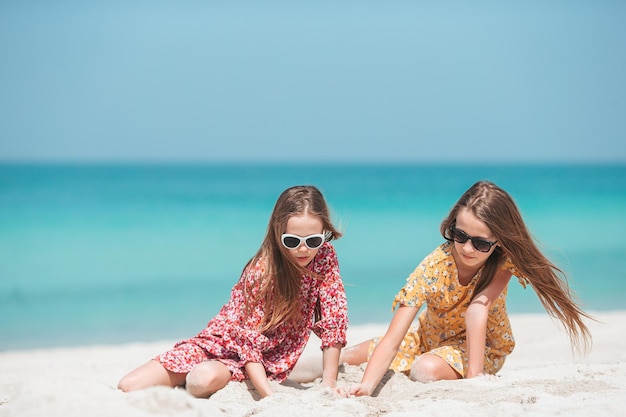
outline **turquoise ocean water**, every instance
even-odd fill
[[[599,166],[583,165],[499,165],[302,165],[88,165],[0,164],[0,350],[184,338],[198,332],[225,302],[246,261],[255,253],[264,235],[272,207],[281,190],[296,184],[315,184],[325,193],[335,221],[346,234],[336,245],[349,303],[351,325],[389,321],[391,300],[418,262],[443,240],[437,231],[440,222],[460,195],[477,180],[488,179],[508,190],[517,202],[534,236],[548,255],[567,272],[582,303],[591,311],[623,309],[626,292],[626,165]],[[543,310],[531,289],[524,290],[512,280],[508,304],[510,313],[539,312]]]

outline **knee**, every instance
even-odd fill
[[[415,360],[411,367],[410,372],[409,378],[414,381],[425,383],[429,382],[433,382],[439,379],[438,374],[438,369],[440,364],[428,355],[422,355]]]
[[[187,374],[186,381],[186,390],[192,395],[198,398],[206,398],[225,386],[228,380],[224,381],[224,378],[219,375],[214,368],[208,361],[197,365]]]
[[[138,387],[137,382],[138,384],[137,378],[132,376],[133,375],[125,375],[118,383],[118,389],[119,389],[124,392],[129,392],[134,391],[138,389]]]
[[[190,371],[186,378],[186,382],[185,386],[187,391],[192,395],[198,398],[206,398],[212,394],[208,388],[209,384],[211,383],[210,378],[211,378],[210,373],[204,371],[200,369],[196,369],[200,366],[196,366],[192,371]]]

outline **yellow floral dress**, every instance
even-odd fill
[[[418,325],[411,327],[402,342],[397,354],[390,367],[393,371],[408,373],[414,360],[423,353],[438,355],[464,378],[468,362],[466,344],[465,314],[482,269],[474,276],[469,284],[464,286],[459,283],[457,270],[452,254],[452,243],[447,242],[441,245],[425,258],[409,276],[405,285],[395,297],[392,310],[399,305],[420,308],[426,302],[426,308],[418,316]],[[515,344],[505,305],[507,291],[506,287],[496,301],[491,305],[487,322],[484,373],[495,374],[503,366],[506,356],[512,352]],[[526,281],[507,257],[502,266],[518,278],[521,284],[525,287]],[[373,339],[369,349],[370,356],[381,337]]]

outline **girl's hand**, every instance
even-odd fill
[[[498,379],[496,375],[481,372],[473,375],[469,375],[469,373],[466,377],[466,379],[479,378],[485,379],[491,381]]]
[[[374,390],[362,384],[354,384],[347,387],[342,387],[334,389],[340,396],[345,398],[359,396],[370,396]]]
[[[486,373],[480,373],[476,375],[474,375],[474,378],[481,378],[489,381],[493,381],[497,379],[497,376],[492,374]]]
[[[350,395],[350,387],[336,387],[334,390],[336,394],[343,398],[348,398]]]

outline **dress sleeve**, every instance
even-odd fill
[[[520,272],[508,256],[507,256],[502,265],[502,268],[508,271],[513,275],[518,278],[518,281],[523,288],[527,288],[525,287],[530,284],[530,282],[527,277],[520,273]]]
[[[426,296],[430,291],[435,289],[438,283],[445,281],[450,273],[450,254],[446,249],[449,245],[443,244],[425,258],[408,277],[404,286],[397,294],[394,299],[392,306],[392,312],[399,306],[415,307],[419,310],[425,302]]]
[[[323,276],[323,280],[320,286],[319,295],[319,302],[321,317],[314,325],[312,330],[321,340],[321,349],[339,344],[345,346],[347,341],[346,334],[348,323],[347,300],[344,287],[340,275],[338,261],[336,253],[332,245],[328,243],[320,250],[321,256],[319,261],[321,267],[319,271],[314,271]]]
[[[426,272],[423,264],[420,264],[408,277],[404,286],[395,296],[392,306],[392,311],[395,311],[397,307],[402,306],[414,307],[418,309],[422,306],[424,299],[423,293],[424,287],[424,280]]]

